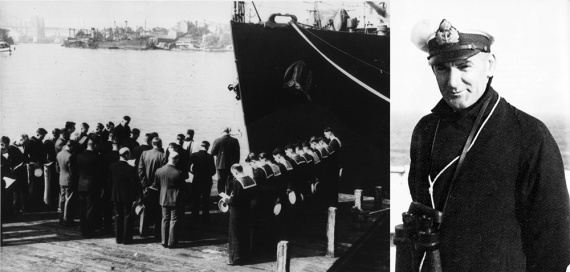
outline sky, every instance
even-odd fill
[[[465,29],[477,29],[487,31],[495,37],[495,42],[491,48],[497,59],[496,71],[492,86],[510,103],[518,108],[531,114],[563,114],[570,120],[570,27],[570,1],[562,0],[534,1],[417,1],[391,1],[391,106],[392,114],[403,112],[421,112],[426,115],[441,98],[434,75],[427,63],[427,53],[419,50],[411,41],[411,30],[420,20],[427,19],[435,23],[434,32],[441,20],[445,18],[460,30]]]

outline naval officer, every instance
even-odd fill
[[[564,175],[564,170],[559,148],[546,126],[540,121],[509,104],[491,85],[495,69],[496,59],[491,49],[494,39],[490,34],[480,31],[467,32],[444,19],[428,33],[413,31],[412,39],[416,46],[427,53],[427,59],[437,81],[442,98],[429,114],[423,117],[415,127],[411,143],[409,185],[412,199],[444,213],[443,223],[439,226],[442,271],[564,271],[570,262],[570,203]]]

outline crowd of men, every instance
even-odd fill
[[[230,215],[230,265],[239,264],[246,260],[252,250],[261,252],[275,245],[277,240],[291,233],[298,212],[309,209],[323,211],[330,206],[336,206],[340,165],[340,141],[328,127],[324,131],[324,137],[313,137],[309,140],[276,148],[270,153],[249,153],[243,165],[239,164],[240,152],[239,141],[231,136],[229,127],[223,130],[223,135],[213,142],[210,155],[210,143],[203,140],[200,144],[194,143],[194,131],[190,128],[185,135],[179,134],[176,141],[163,148],[161,139],[156,132],[145,134],[143,144],[137,143],[141,130],[129,128],[130,117],[125,115],[119,125],[98,123],[91,133],[88,124],[82,122],[80,132],[75,132],[75,123],[68,121],[63,129],[53,129],[51,138],[46,139],[47,131],[41,127],[31,139],[25,134],[12,143],[8,137],[2,136],[2,216],[16,216],[23,212],[53,209],[59,211],[59,223],[64,227],[74,226],[74,220],[79,212],[81,236],[92,237],[98,233],[115,234],[117,243],[128,244],[133,242],[134,224],[138,216],[140,237],[152,236],[167,248],[176,247],[180,236],[180,221],[184,216],[184,207],[190,206],[192,219],[210,223],[210,196],[214,175],[218,174],[217,190],[223,196],[219,203],[229,205]]]

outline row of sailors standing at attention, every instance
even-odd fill
[[[274,251],[277,241],[287,239],[293,233],[299,233],[303,215],[311,215],[315,212],[321,213],[328,207],[336,207],[338,203],[338,186],[340,169],[339,158],[341,142],[329,128],[325,128],[325,137],[313,137],[307,141],[287,145],[283,148],[275,148],[271,154],[265,153],[249,153],[245,160],[249,168],[236,164],[232,167],[234,180],[228,184],[228,192],[230,199],[243,198],[234,202],[240,202],[239,215],[233,215],[230,208],[230,264],[242,263],[252,253],[256,255]],[[251,197],[251,212],[244,208],[243,201],[244,195]],[[253,252],[250,253],[244,243],[249,245],[250,241]],[[254,185],[246,186],[248,179],[252,178]],[[249,222],[250,231],[246,231],[245,222]],[[249,217],[247,221],[239,217]],[[232,208],[232,202],[228,200],[221,200],[229,202]],[[247,195],[243,191],[251,191]],[[235,194],[242,194],[238,198]]]

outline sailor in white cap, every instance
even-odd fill
[[[444,213],[443,222],[433,227],[439,232],[439,247],[443,271],[564,271],[570,262],[570,202],[559,148],[547,128],[542,122],[512,106],[490,86],[494,74],[496,59],[491,50],[494,39],[490,34],[480,31],[464,31],[445,19],[428,31],[420,31],[425,25],[420,24],[413,30],[412,39],[416,46],[427,53],[427,59],[436,78],[442,97],[431,113],[423,117],[416,126],[412,135],[409,180],[410,192],[413,200]]]

